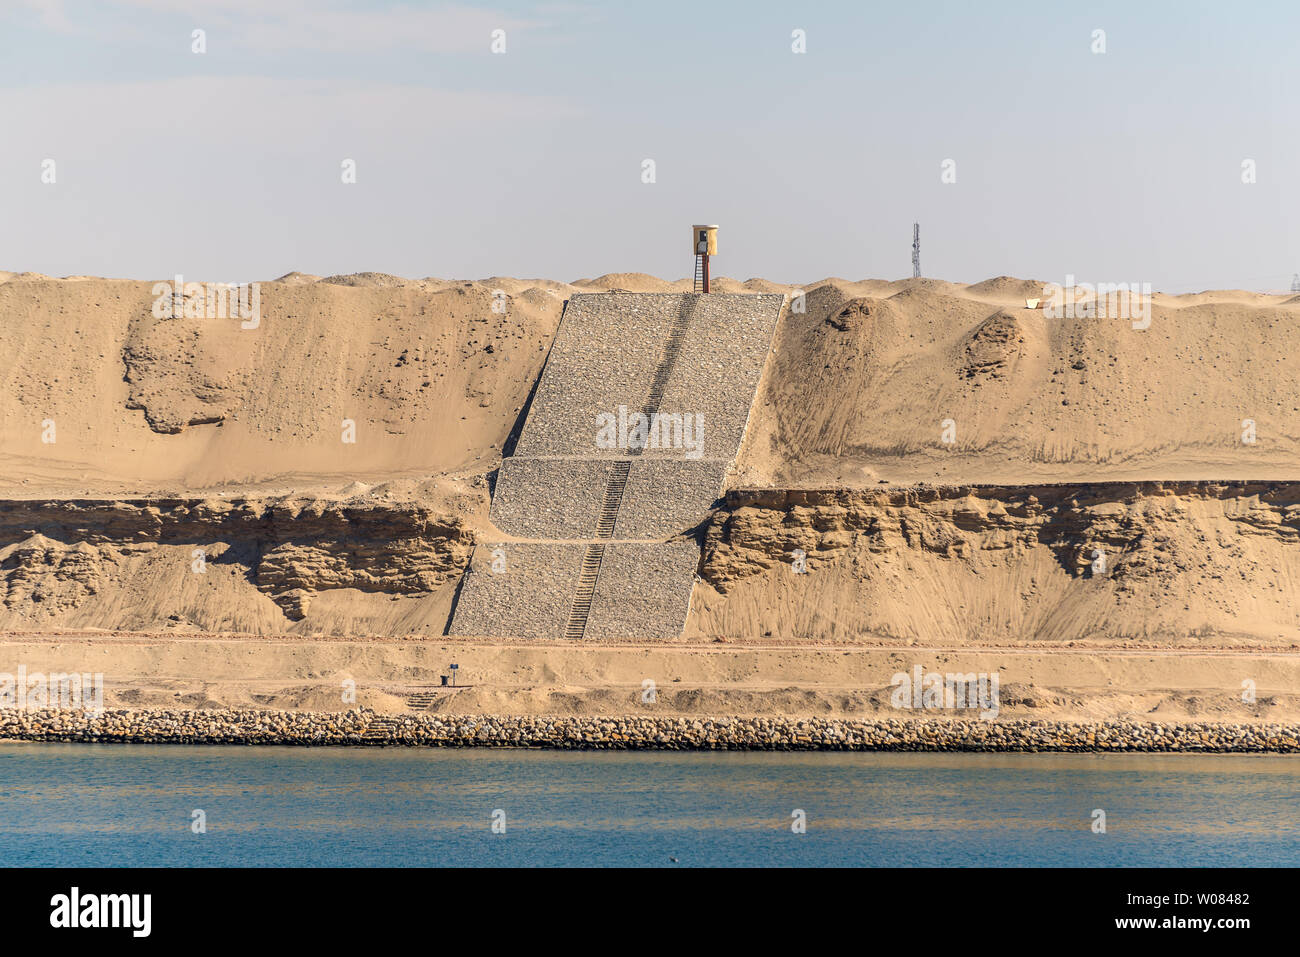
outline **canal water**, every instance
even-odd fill
[[[1300,866],[1300,756],[1069,755],[591,752],[2,743],[0,747],[0,859],[8,866],[414,866],[1138,866]]]

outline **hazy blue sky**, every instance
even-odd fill
[[[924,274],[964,282],[1001,274],[1050,280],[1149,282],[1168,291],[1223,287],[1286,288],[1300,265],[1300,65],[1300,5],[1293,2],[1091,2],[505,3],[481,5],[284,0],[7,0],[0,11],[0,270],[222,281],[269,279],[294,269],[321,274],[374,270],[414,277],[484,278],[493,274],[571,279],[628,270],[679,278],[690,273],[689,225],[707,221],[722,225],[715,273],[789,281],[910,276],[911,222],[921,221]],[[492,30],[505,29],[506,54],[491,53]],[[357,183],[341,183],[343,160],[356,160]],[[206,30],[206,53],[192,53],[192,30]],[[792,53],[792,30],[805,30],[807,53]],[[956,183],[940,182],[943,160],[956,161]],[[656,183],[642,183],[642,160],[656,161]],[[1257,183],[1242,183],[1242,162],[1255,161]],[[1105,30],[1106,53],[1092,53],[1095,29]],[[55,160],[55,183],[42,183],[44,160]]]

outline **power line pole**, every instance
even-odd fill
[[[914,223],[913,232],[912,257],[913,271],[913,278],[920,278],[921,274],[920,267],[919,223]]]

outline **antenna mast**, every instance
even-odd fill
[[[919,223],[914,223],[913,230],[912,256],[913,272],[913,278],[920,278],[921,274],[920,267],[920,252],[919,229]]]

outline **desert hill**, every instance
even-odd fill
[[[0,495],[105,495],[249,488],[290,491],[445,474],[484,474],[494,468],[543,362],[567,297],[582,290],[680,291],[690,284],[624,272],[570,283],[495,277],[484,281],[408,280],[376,273],[318,278],[295,272],[261,286],[261,326],[242,330],[238,319],[155,319],[150,282],[0,274]],[[1300,366],[1290,360],[1300,345],[1300,307],[1288,297],[1236,292],[1153,298],[1150,327],[1142,331],[1119,319],[1050,319],[1023,303],[1042,283],[1000,277],[967,286],[927,279],[890,282],[826,279],[799,287],[758,280],[717,279],[718,292],[785,292],[792,297],[756,407],[740,468],[746,484],[811,487],[930,481],[1087,481],[1100,479],[1293,478],[1300,474]],[[355,422],[356,443],[342,442],[343,420]],[[1242,442],[1243,419],[1254,422],[1255,443]],[[46,420],[54,422],[56,442],[42,442]]]
[[[111,280],[83,281],[12,279],[0,287],[0,495],[113,495],[275,484],[287,491],[459,470],[482,473],[491,468],[540,369],[564,303],[556,291],[530,286],[503,292],[504,313],[493,311],[493,287],[480,283],[409,282],[364,275],[315,281],[297,275],[261,286],[261,325],[244,330],[239,319],[154,318],[152,283]],[[344,419],[355,423],[355,442],[343,442]],[[55,424],[54,443],[44,441],[47,420]]]
[[[1286,297],[1236,292],[1153,298],[1149,328],[1118,319],[1054,319],[1024,304],[1043,284],[1001,277],[967,286],[936,280],[823,280],[802,286],[718,278],[717,290],[789,295],[726,501],[697,536],[704,547],[686,640],[1049,642],[1127,639],[1164,645],[1289,647],[1298,637],[1293,596],[1300,536],[1300,365],[1300,309]],[[438,636],[473,544],[503,538],[487,518],[491,481],[518,427],[569,295],[611,289],[670,292],[690,285],[627,272],[581,281],[403,279],[375,272],[322,278],[295,272],[261,286],[261,322],[246,330],[237,318],[155,318],[152,282],[1,274],[0,293],[0,630],[84,629],[208,633]],[[803,549],[814,574],[791,578],[787,556]],[[1111,573],[1093,580],[1089,564],[1094,549],[1107,551]],[[193,575],[194,549],[203,549],[209,571]]]

